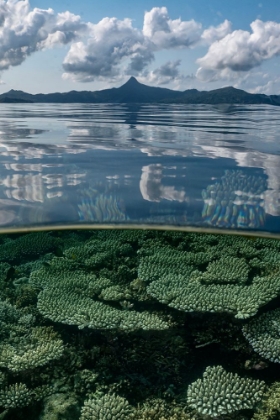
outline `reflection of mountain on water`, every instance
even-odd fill
[[[124,120],[125,124],[128,124],[131,129],[136,129],[137,124],[141,123],[141,119],[140,116],[143,106],[143,105],[136,104],[132,104],[128,106],[124,105],[125,114],[125,118]]]

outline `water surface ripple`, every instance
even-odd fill
[[[98,226],[102,224],[189,227],[208,229],[218,229],[280,233],[280,181],[279,177],[280,127],[280,108],[267,105],[181,105],[71,104],[1,104],[0,130],[1,142],[0,173],[0,225],[2,229],[61,225]]]

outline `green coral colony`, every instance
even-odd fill
[[[0,419],[77,420],[103,420],[134,419],[138,420],[279,419],[280,413],[280,242],[272,239],[207,234],[144,230],[83,230],[79,231],[55,231],[0,236]]]

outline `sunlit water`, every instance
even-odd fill
[[[279,233],[279,198],[280,108],[260,105],[255,106],[165,105],[65,104],[6,104],[1,106],[0,128],[1,142],[0,171],[0,224],[2,228],[10,228],[63,225],[108,224],[189,227],[208,229],[231,229]]]

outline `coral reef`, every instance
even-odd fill
[[[280,381],[278,377],[279,355],[279,318],[280,286],[280,242],[269,239],[190,233],[143,230],[72,231],[0,236],[0,418],[18,420],[70,419],[75,420],[99,419],[172,420],[266,420],[277,420]]]
[[[247,324],[243,326],[242,330],[245,337],[253,348],[255,352],[259,354],[270,361],[280,363],[280,308],[272,311],[265,313],[256,318],[252,320]]]
[[[0,390],[0,406],[4,407],[5,408],[17,408],[24,407],[30,404],[32,398],[32,394],[30,390],[27,388],[25,384],[21,383],[15,383]]]
[[[251,241],[247,239],[238,237],[215,237],[211,234],[212,242],[204,243],[204,252],[201,252],[201,244],[197,236],[189,236],[189,243],[185,244],[186,251],[175,249],[168,246],[157,247],[148,250],[142,249],[140,263],[138,269],[139,278],[149,283],[146,291],[159,301],[179,310],[190,312],[196,311],[201,312],[226,312],[234,314],[236,318],[244,319],[254,316],[260,307],[266,304],[278,295],[280,291],[279,262],[279,253],[277,248],[273,247],[272,242],[268,242],[266,246],[261,240]]]
[[[251,420],[274,420],[280,418],[280,383],[275,381],[269,388],[264,395],[261,403],[258,407]]]
[[[0,366],[8,369],[13,372],[25,371],[39,366],[43,366],[52,360],[58,359],[62,356],[64,349],[63,342],[53,330],[51,327],[35,327],[30,330],[20,337],[18,333],[17,340],[9,340],[9,343],[13,343],[13,345],[9,344],[0,344]]]
[[[263,277],[256,277],[250,285],[243,285],[221,284],[223,285],[209,284],[205,285],[199,282],[200,273],[192,272],[192,275],[189,279],[183,276],[166,276],[157,281],[151,283],[147,288],[147,292],[152,296],[160,301],[176,309],[188,312],[227,312],[232,314],[239,319],[245,319],[254,316],[260,307],[266,304],[278,295],[280,291],[280,279],[278,275]]]
[[[198,412],[204,415],[209,415],[213,417],[219,416],[244,409],[252,409],[261,398],[264,392],[265,386],[264,382],[240,377],[239,375],[227,372],[220,366],[207,367],[203,375],[203,379],[198,379],[188,387],[187,394],[187,400],[191,407],[195,408]]]
[[[37,232],[24,235],[14,240],[11,239],[2,245],[0,251],[0,261],[10,262],[14,262],[21,258],[34,258],[53,250],[58,247],[62,243],[58,239],[44,233]]]
[[[132,418],[132,410],[128,403],[128,401],[121,397],[115,394],[101,395],[103,396],[94,395],[90,398],[84,402],[84,406],[82,407],[80,420],[89,420],[93,419],[100,420],[124,420]]]

